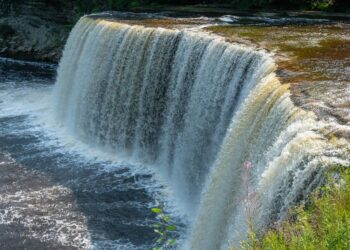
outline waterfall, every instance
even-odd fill
[[[283,218],[292,204],[305,198],[311,190],[321,182],[323,170],[326,166],[343,162],[338,157],[341,153],[339,148],[329,143],[319,131],[326,129],[326,125],[318,121],[312,114],[295,107],[290,99],[288,86],[280,84],[275,75],[275,64],[267,53],[227,42],[220,38],[203,33],[128,25],[106,20],[83,17],[74,28],[67,42],[59,68],[54,94],[56,120],[64,126],[68,132],[83,141],[131,159],[135,159],[155,168],[168,182],[177,203],[193,220],[191,232],[183,248],[194,249],[226,249],[243,239],[247,231],[249,217],[257,228],[263,228],[275,221]]]

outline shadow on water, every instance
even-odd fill
[[[154,195],[145,188],[153,183],[151,174],[138,174],[130,172],[132,166],[124,165],[115,165],[104,162],[87,162],[83,157],[68,153],[61,152],[59,146],[45,145],[45,135],[39,131],[32,130],[28,124],[29,115],[7,116],[0,115],[0,249],[83,249],[92,247],[107,249],[130,249],[134,247],[138,249],[150,249],[156,237],[152,228],[155,218],[149,209],[155,202]],[[0,66],[0,91],[6,89],[9,84],[15,83],[15,89],[30,83],[34,89],[36,83],[43,84],[53,84],[55,76],[55,65],[30,65],[18,63],[11,61],[1,61]]]

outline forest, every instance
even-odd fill
[[[77,5],[82,8],[97,8],[95,7],[112,9],[136,7],[155,5],[188,5],[201,4],[224,5],[238,9],[263,9],[267,8],[280,9],[327,10],[332,11],[344,11],[344,8],[348,9],[350,4],[348,0],[203,0],[134,0],[87,0],[76,0]],[[50,0],[54,2],[58,0]]]
[[[50,5],[59,7],[73,4],[76,9],[84,12],[110,10],[131,9],[129,8],[149,7],[163,5],[172,5],[176,6],[181,5],[196,5],[198,4],[214,6],[225,6],[233,9],[244,10],[252,9],[257,10],[320,10],[325,11],[348,12],[350,11],[350,4],[348,0],[76,0],[67,2],[62,0],[44,0]],[[23,4],[23,1],[17,0],[0,0],[0,10],[3,12],[7,12],[10,10],[16,9],[16,5]],[[34,2],[34,0],[26,0],[29,2]]]

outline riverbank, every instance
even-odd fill
[[[350,245],[350,174],[349,167],[344,168],[338,167],[328,171],[328,185],[318,189],[310,195],[308,203],[290,209],[290,214],[287,220],[276,224],[262,236],[252,231],[248,241],[242,243],[242,249],[267,250],[294,249],[349,249]]]
[[[56,5],[47,3],[41,0],[33,0],[20,3],[13,3],[8,10],[4,9],[0,9],[0,56],[24,60],[44,61],[57,63],[60,59],[63,48],[68,35],[76,20],[75,12],[69,4]]]
[[[210,18],[170,18],[164,12],[160,19],[151,14],[130,17],[129,23],[155,27],[174,25],[177,30],[151,29],[110,22],[110,16],[97,15],[84,18],[77,24],[67,45],[54,89],[54,77],[42,82],[39,77],[30,81],[20,76],[10,77],[12,66],[5,63],[1,93],[1,129],[0,152],[6,152],[21,166],[39,171],[28,178],[20,178],[22,185],[12,189],[17,194],[25,194],[18,203],[13,203],[14,194],[3,192],[2,204],[9,212],[3,222],[11,225],[3,230],[8,233],[6,245],[17,247],[19,241],[26,247],[41,242],[60,247],[60,238],[69,249],[112,248],[134,248],[151,249],[154,240],[151,209],[159,200],[158,187],[164,185],[152,176],[154,172],[164,173],[165,184],[172,188],[169,197],[180,211],[185,206],[184,213],[197,219],[188,231],[178,233],[190,237],[191,249],[214,248],[218,246],[225,249],[239,241],[248,229],[247,218],[255,212],[246,210],[248,205],[258,201],[260,214],[254,214],[257,225],[267,226],[285,218],[290,207],[308,199],[312,190],[323,182],[324,169],[339,164],[348,165],[347,143],[338,139],[334,131],[349,124],[348,85],[348,25],[321,20],[306,21],[302,18],[238,17],[234,15]],[[294,106],[290,98],[289,85],[301,90],[300,103]],[[330,118],[328,123],[321,122],[311,113],[299,108],[323,111],[319,115],[320,119]],[[119,161],[118,152],[127,158],[122,164],[110,162],[108,152]],[[203,34],[204,28],[238,45],[227,43],[221,38]],[[139,168],[133,161],[150,166],[152,171],[137,172]],[[200,29],[198,33],[183,31],[180,27]],[[275,78],[275,62],[279,65],[278,75],[282,81]],[[266,52],[260,52],[262,48],[275,54],[275,61]],[[27,72],[32,77],[34,73],[25,68],[17,73]],[[4,32],[8,36],[14,36],[12,28]],[[23,237],[11,238],[17,232],[21,232]],[[30,190],[33,182],[39,184],[35,190]],[[323,112],[340,115],[326,117]],[[41,74],[46,69],[40,66],[37,71]],[[245,187],[249,187],[249,197],[245,195]],[[128,14],[118,13],[126,19]],[[197,212],[197,200],[201,201]]]
[[[80,16],[96,11],[104,11],[104,9],[86,10],[77,8],[70,4],[50,5],[40,0],[33,0],[19,5],[16,10],[10,13],[4,14],[0,18],[0,56],[14,58],[24,60],[32,60],[58,63],[61,56],[64,45],[71,29]],[[180,6],[158,5],[151,5],[147,6],[132,6],[124,11],[129,11],[137,13],[152,13],[159,15],[170,17],[199,17],[204,16],[213,18],[227,15],[243,17],[241,22],[251,22],[244,19],[244,17],[269,18],[273,19],[300,18],[342,20],[350,21],[350,14],[313,11],[291,11],[271,10],[267,11],[255,10],[243,11],[231,8],[224,5],[192,5]],[[167,20],[168,23],[174,22],[176,25],[177,19],[170,20],[172,21]],[[153,22],[157,26],[157,21],[162,22],[158,19]]]
[[[333,23],[302,25],[268,26],[264,25],[258,26],[254,25],[236,26],[214,26],[207,29],[208,31],[224,37],[232,42],[244,43],[259,49],[263,48],[273,53],[278,67],[277,73],[280,78],[282,83],[289,84],[291,90],[293,102],[304,109],[312,111],[321,119],[329,121],[336,121],[337,124],[345,125],[350,123],[350,116],[348,115],[349,105],[347,96],[348,92],[350,72],[350,50],[349,41],[350,24],[343,22],[335,22]],[[339,127],[332,132],[330,137],[334,135],[350,139],[350,132]],[[328,93],[336,93],[336,98]]]
[[[262,9],[240,10],[233,8],[228,5],[210,5],[200,4],[198,5],[184,5],[180,6],[162,5],[154,5],[150,6],[136,7],[132,8],[132,11],[139,12],[170,12],[186,14],[211,16],[231,15],[244,16],[252,16],[279,17],[293,17],[316,18],[314,19],[324,18],[336,20],[350,20],[350,13],[332,12],[321,11],[303,10],[294,10]]]
[[[66,39],[72,26],[70,25],[62,25],[47,21],[35,16],[22,16],[18,17],[12,17],[2,18],[0,21],[0,55],[6,57],[24,60],[52,62],[57,63],[61,56]]]

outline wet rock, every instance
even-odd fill
[[[0,56],[7,56],[22,59],[40,60],[54,62],[58,62],[65,42],[73,23],[75,22],[75,16],[72,12],[72,8],[69,8],[69,4],[57,2],[59,3],[54,5],[41,0],[25,1],[25,3],[19,3],[15,11],[6,16],[0,18]]]

